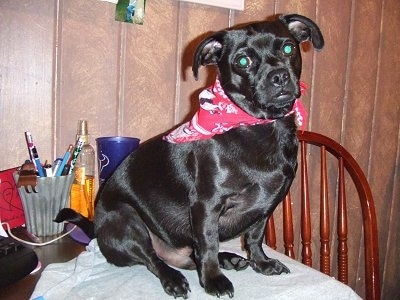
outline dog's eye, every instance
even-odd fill
[[[294,53],[295,49],[295,45],[294,44],[290,42],[287,42],[282,45],[281,50],[284,56],[290,56]]]
[[[252,61],[251,60],[248,56],[242,55],[241,55],[237,57],[235,62],[237,66],[239,66],[241,68],[247,68],[251,65]]]

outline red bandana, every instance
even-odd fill
[[[217,79],[214,85],[204,90],[199,94],[200,108],[189,122],[184,123],[163,138],[170,143],[183,143],[198,140],[208,139],[217,134],[221,134],[233,128],[241,126],[248,126],[269,123],[276,121],[269,119],[258,119],[245,112],[230,100],[223,90],[218,79]],[[295,112],[297,123],[303,131],[306,123],[307,113],[299,99],[296,99],[292,110],[286,116]],[[301,93],[304,93],[306,87],[304,83],[300,82]]]

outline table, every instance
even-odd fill
[[[29,275],[21,280],[15,283],[2,288],[0,288],[0,299],[5,300],[20,300],[29,299],[41,274],[46,266],[52,263],[59,262],[66,262],[78,256],[81,252],[85,250],[86,247],[76,242],[69,237],[65,237],[51,244],[40,247],[33,247],[42,265],[42,268],[34,274]]]

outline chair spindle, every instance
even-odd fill
[[[312,261],[311,238],[311,228],[310,205],[309,193],[308,178],[307,162],[306,151],[306,143],[302,140],[300,144],[301,146],[301,191],[302,189],[301,198],[301,227],[302,249],[302,263],[309,266],[312,266]]]
[[[326,159],[326,150],[325,146],[321,146],[321,169],[320,208],[320,265],[320,271],[325,274],[330,275],[330,223],[329,214],[328,191],[327,166]]]
[[[348,285],[348,256],[347,235],[348,231],[347,226],[347,212],[346,203],[345,188],[344,167],[343,158],[339,158],[339,172],[338,202],[338,229],[337,227],[338,235],[338,280]]]
[[[285,253],[288,256],[294,259],[295,259],[294,248],[294,241],[293,224],[293,220],[291,202],[291,200],[290,191],[286,196],[283,202],[283,234]]]

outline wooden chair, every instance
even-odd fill
[[[320,271],[336,278],[340,281],[349,285],[349,255],[350,251],[356,256],[353,269],[358,268],[364,264],[364,275],[359,276],[365,278],[365,299],[380,299],[379,259],[378,250],[377,224],[374,203],[370,187],[362,170],[351,154],[335,141],[318,133],[298,131],[298,137],[300,142],[299,159],[299,165],[297,180],[292,186],[291,190],[269,220],[266,227],[266,243],[272,248],[277,249],[274,216],[277,221],[277,211],[282,210],[282,218],[283,250],[291,259],[296,257],[295,249],[296,239],[299,246],[297,250],[302,262],[309,266],[313,266],[313,255],[316,258],[314,264],[319,264]],[[359,199],[357,213],[354,213],[355,201],[350,203],[350,199],[347,184],[350,180],[354,183],[350,197]],[[355,215],[363,215],[358,224],[359,230],[354,233],[353,219]],[[316,156],[320,167],[311,162],[314,147],[320,148]],[[351,251],[348,242],[348,238],[356,238],[355,244],[358,248]],[[358,263],[360,249],[364,244],[364,263],[362,260]],[[294,191],[297,185],[300,203],[295,202]],[[320,176],[309,176],[310,170],[320,174]],[[337,253],[332,256],[330,252],[334,253],[333,244],[337,244]],[[351,219],[348,218],[348,208],[351,204]],[[292,209],[294,212],[297,204],[299,213],[292,214]],[[335,270],[336,274],[331,275],[331,264]],[[295,220],[299,223],[298,228],[294,227]],[[361,233],[364,243],[359,242]],[[334,174],[333,179],[329,179],[328,175]],[[319,237],[312,239],[312,233]],[[333,191],[335,200],[330,197]],[[333,239],[332,235],[337,235],[337,239]],[[319,252],[317,247],[313,244],[319,244]],[[333,188],[329,188],[329,184],[333,184]],[[332,164],[332,158],[337,162]],[[350,221],[352,226],[347,226]],[[312,229],[312,225],[318,229]],[[294,232],[298,233],[295,237]]]

